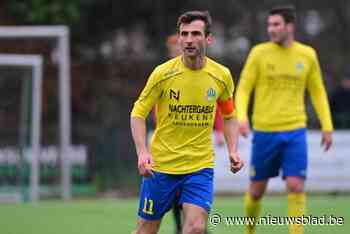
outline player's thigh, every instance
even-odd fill
[[[139,216],[137,223],[137,229],[135,233],[136,234],[154,234],[158,233],[159,228],[160,226],[161,220],[147,220],[140,217]]]
[[[301,179],[305,179],[307,175],[307,167],[308,163],[307,158],[307,148],[306,129],[300,129],[290,132],[288,142],[285,146],[282,153],[283,160],[282,164],[283,178],[292,177],[300,177]],[[290,180],[294,182],[294,179]]]
[[[164,215],[172,206],[175,199],[177,189],[180,183],[179,180],[182,179],[177,176],[165,174],[164,173],[154,172],[154,176],[147,178],[143,178],[141,188],[138,215],[143,219],[152,221],[153,220],[160,220]]]
[[[184,234],[195,233],[204,233],[206,226],[208,215],[207,211],[203,208],[194,204],[184,203],[183,204],[184,219],[183,232]]]
[[[212,168],[206,168],[199,171],[186,175],[186,177],[181,185],[181,190],[180,194],[179,203],[181,205],[185,203],[190,204],[196,205],[203,208],[209,214],[212,204],[213,200],[213,178],[214,174]]]
[[[281,165],[281,160],[280,153],[283,145],[278,133],[254,131],[252,143],[252,148],[250,166],[250,177],[251,181],[259,181],[267,179],[273,177],[278,176]]]

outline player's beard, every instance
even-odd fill
[[[274,36],[272,35],[270,35],[270,40],[280,45],[284,45],[285,43],[288,39],[288,32],[282,32],[284,33],[279,33],[279,36],[278,34]]]
[[[200,54],[198,48],[194,47],[191,48],[193,49],[185,48],[184,48],[183,52],[186,57],[193,59],[195,58]]]
[[[194,59],[200,59],[204,57],[206,52],[206,49],[204,45],[200,45],[196,47],[195,47],[194,51],[191,53],[186,54],[189,58]]]

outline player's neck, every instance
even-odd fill
[[[287,39],[280,43],[280,46],[285,47],[283,48],[287,48],[291,47],[294,42],[295,41],[293,36],[288,37]]]
[[[205,56],[204,55],[202,56],[198,56],[194,58],[183,56],[182,57],[182,61],[186,67],[192,70],[199,70],[203,68],[205,66],[206,60]]]

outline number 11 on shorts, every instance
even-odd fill
[[[153,209],[154,203],[152,199],[150,199],[144,198],[144,201],[143,212],[150,215],[153,215]]]

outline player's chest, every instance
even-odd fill
[[[206,76],[182,76],[184,77],[177,78],[164,83],[162,87],[162,101],[169,103],[174,103],[193,104],[191,105],[200,104],[208,104],[215,103],[218,97],[221,95],[222,89],[218,83],[210,77]]]
[[[302,81],[301,82],[305,81],[307,75],[310,69],[310,65],[304,57],[300,56],[290,56],[282,54],[274,54],[276,55],[266,56],[260,64],[260,74],[267,79],[280,80]]]

